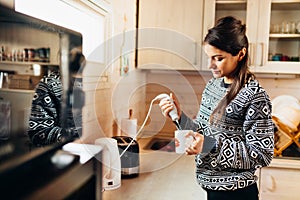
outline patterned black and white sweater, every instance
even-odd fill
[[[29,127],[27,133],[32,143],[37,146],[49,145],[60,141],[67,136],[69,140],[71,137],[75,138],[79,136],[81,129],[81,116],[79,112],[74,115],[74,109],[68,107],[66,121],[67,119],[68,128],[64,129],[62,128],[61,107],[62,100],[63,90],[61,79],[59,72],[55,71],[44,77],[36,87],[34,96],[32,102],[31,109],[31,113],[29,121]]]
[[[195,120],[192,120],[183,113],[181,117],[180,124],[183,129],[191,129],[205,135],[203,152],[195,156],[196,168],[196,177],[198,182],[203,188],[215,190],[233,190],[251,185],[258,180],[254,173],[257,168],[269,165],[273,156],[274,138],[274,127],[271,116],[271,103],[266,91],[262,88],[257,80],[251,80],[245,85],[234,99],[228,105],[222,118],[218,119],[216,123],[210,124],[209,119],[211,114],[222,98],[226,95],[227,89],[222,78],[212,78],[207,84],[202,95],[202,99],[199,112]]]

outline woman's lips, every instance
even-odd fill
[[[220,71],[218,70],[211,70],[213,74],[220,74]]]

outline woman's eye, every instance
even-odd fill
[[[219,57],[214,59],[217,61],[222,61],[224,59],[221,57]]]

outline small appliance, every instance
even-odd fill
[[[103,148],[103,157],[102,161],[103,167],[102,184],[103,190],[111,190],[119,188],[121,185],[121,163],[118,149],[118,145],[116,140],[112,138],[108,138],[104,137],[106,138],[100,138],[95,140],[95,144],[97,145],[101,145]]]
[[[124,178],[128,178],[137,177],[139,174],[139,146],[137,142],[137,141],[130,137],[126,136],[115,136],[111,138],[113,138],[116,140],[118,145],[119,151],[121,158],[121,177]]]
[[[170,116],[172,120],[175,124],[177,128],[177,129],[181,130],[181,128],[178,119],[179,121],[179,118],[177,110],[173,100],[168,94],[164,93],[158,95],[151,101],[153,102],[158,100],[161,101],[162,99],[166,99],[170,101],[173,105],[173,109],[169,112],[169,116]]]

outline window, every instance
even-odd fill
[[[83,37],[83,52],[86,57],[90,60],[102,63],[106,63],[107,51],[108,46],[104,44],[106,40],[110,35],[109,14],[109,7],[101,8],[99,3],[98,7],[91,1],[84,0],[80,1],[68,0],[15,0],[15,7],[16,11],[44,20],[57,25],[62,26],[67,28],[81,33]],[[93,55],[92,58],[88,56]]]

